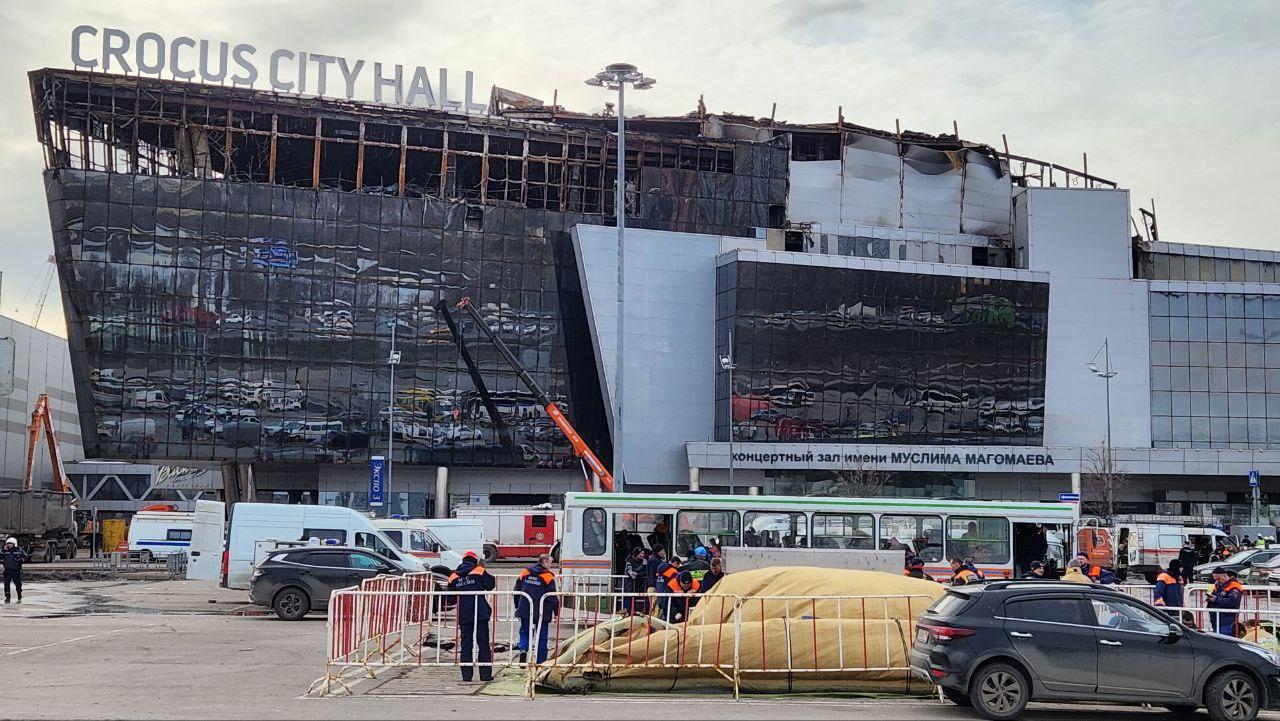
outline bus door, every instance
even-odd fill
[[[1070,524],[1053,524],[1013,522],[1013,553],[1015,577],[1020,577],[1030,572],[1030,564],[1034,561],[1040,561],[1045,565],[1047,577],[1058,578],[1065,567],[1066,555],[1070,550],[1067,546],[1070,536]]]
[[[613,513],[613,526],[614,530],[612,574],[616,576],[624,575],[626,560],[633,549],[637,547],[645,549],[646,554],[651,555],[657,546],[665,549],[669,558],[672,551],[672,535],[670,531],[674,518],[669,514],[631,513]]]

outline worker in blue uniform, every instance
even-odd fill
[[[491,606],[485,594],[496,589],[496,579],[486,571],[477,555],[471,550],[464,554],[462,562],[448,578],[447,590],[457,592],[484,592],[480,593],[465,593],[457,597],[457,618],[460,640],[460,665],[462,680],[468,682],[473,679],[473,644],[478,657],[479,675],[481,681],[491,681],[493,673],[493,648],[491,643],[489,626],[492,616]]]
[[[537,644],[535,658],[537,663],[543,663],[547,658],[550,632],[549,625],[559,615],[560,601],[556,593],[555,574],[550,570],[553,560],[550,554],[541,554],[537,563],[523,570],[517,582],[516,590],[522,594],[517,596],[516,607],[517,617],[521,620],[522,640],[527,650],[529,641],[528,633],[534,633]]]
[[[631,550],[624,567],[623,591],[627,594],[637,594],[624,596],[622,600],[622,610],[629,615],[648,615],[649,601],[647,594],[650,584],[647,558],[643,547],[636,547]]]
[[[1206,604],[1211,609],[1228,609],[1234,611],[1240,609],[1243,598],[1244,589],[1237,579],[1237,572],[1221,567],[1217,567],[1212,574],[1215,582],[1207,597]],[[1236,613],[1214,612],[1214,628],[1217,633],[1230,636],[1236,636]]]

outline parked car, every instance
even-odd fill
[[[368,433],[356,431],[349,431],[333,430],[328,432],[322,437],[313,441],[311,445],[339,451],[368,449],[370,438]]]
[[[991,720],[1017,719],[1030,701],[1073,701],[1120,704],[1152,704],[1190,715],[1197,707],[1206,707],[1213,721],[1252,721],[1263,708],[1280,708],[1280,655],[1261,646],[1230,637],[1196,631],[1131,596],[1101,587],[1042,581],[1001,581],[979,586],[951,588],[921,616],[910,654],[911,673],[941,687],[946,698]]]
[[[312,611],[322,612],[327,610],[330,594],[335,590],[359,585],[362,580],[381,574],[399,575],[413,570],[399,562],[362,548],[330,546],[310,546],[281,549],[270,553],[251,575],[250,596],[252,603],[273,609],[281,620],[300,620]]]
[[[1280,558],[1280,549],[1262,549],[1254,548],[1240,551],[1219,562],[1211,562],[1195,566],[1193,570],[1192,579],[1196,581],[1212,582],[1212,572],[1218,568],[1223,568],[1241,573],[1253,567],[1266,565],[1274,559]]]

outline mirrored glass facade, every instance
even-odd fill
[[[524,127],[508,121],[383,110],[371,112],[220,87],[191,97],[162,81],[43,71],[32,74],[49,168],[45,174],[86,450],[91,457],[166,460],[356,462],[386,451],[389,433],[400,463],[526,467],[577,467],[567,442],[513,371],[465,316],[454,313],[492,401],[482,398],[436,305],[470,297],[486,322],[569,417],[589,445],[608,462],[609,437],[569,229],[579,223],[612,224],[614,171],[608,134],[589,128]],[[629,222],[636,227],[745,236],[776,219],[786,191],[786,144],[640,136],[628,143]],[[400,359],[392,386],[388,361],[393,336]]]
[[[1154,447],[1241,448],[1280,447],[1280,295],[1153,291],[1149,294],[1153,441]]]
[[[725,356],[730,326],[733,330],[733,431],[735,440],[821,441],[947,444],[1039,445],[1043,436],[1048,283],[733,260],[717,269],[718,352]],[[729,377],[722,369],[717,378],[717,438],[729,440]]]

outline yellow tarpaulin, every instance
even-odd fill
[[[656,619],[616,617],[561,643],[558,656],[538,676],[543,685],[562,690],[654,690],[731,687],[736,670],[743,691],[772,692],[793,690],[816,691],[926,693],[930,688],[904,671],[918,615],[945,591],[940,584],[886,573],[815,568],[774,568],[731,574],[699,600],[687,623],[668,624]]]

